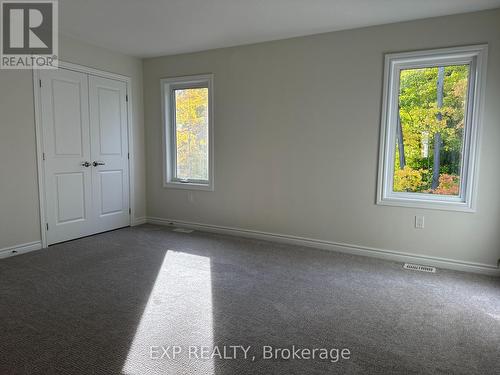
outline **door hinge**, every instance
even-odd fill
[[[46,228],[47,232],[49,229],[49,225],[50,224],[46,223]]]
[[[41,89],[42,86],[42,82],[40,78],[39,80],[39,86]]]
[[[129,160],[130,158],[130,154],[129,152],[127,156],[128,158]]]
[[[131,208],[129,208],[129,215],[131,215]]]
[[[128,102],[128,93],[126,96],[126,102]]]
[[[45,153],[42,153],[42,160],[45,161],[46,159]]]

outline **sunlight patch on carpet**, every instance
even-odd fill
[[[191,359],[187,355],[189,346],[213,346],[212,288],[211,283],[211,271],[210,258],[174,251],[168,250],[158,274],[153,288],[137,329],[124,366],[122,370],[124,374],[130,375],[143,374],[173,374],[192,373],[209,374],[214,372],[213,360]],[[182,352],[174,356],[173,351],[174,346],[182,347]]]

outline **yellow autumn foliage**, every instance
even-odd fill
[[[176,156],[177,168],[177,177],[183,179],[193,179],[204,180],[208,179],[208,88],[191,88],[175,90],[176,130],[176,140],[177,152]]]

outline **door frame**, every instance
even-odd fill
[[[128,160],[129,176],[129,225],[133,225],[133,219],[135,216],[135,198],[134,194],[135,188],[134,170],[133,133],[133,117],[131,81],[131,77],[101,70],[81,65],[63,61],[59,61],[59,68],[69,70],[124,82],[126,85],[127,105],[127,127],[129,158]],[[38,69],[33,69],[33,82],[34,104],[37,167],[38,183],[40,228],[42,243],[42,248],[48,247],[47,234],[46,199],[45,171],[44,162],[44,149],[42,123],[41,112],[41,97],[40,74]]]

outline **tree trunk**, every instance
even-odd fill
[[[439,175],[440,165],[440,153],[442,140],[441,139],[441,134],[437,131],[434,136],[434,147],[433,168],[433,172],[431,189],[436,189],[439,185],[439,181],[440,173]],[[443,107],[443,102],[444,76],[444,67],[438,67],[437,93],[437,105],[438,109]],[[438,120],[442,120],[442,113],[437,113]]]
[[[397,124],[397,137],[399,156],[399,166],[401,170],[404,169],[406,163],[405,162],[404,146],[403,139],[403,135],[401,122],[399,113],[398,111]]]

